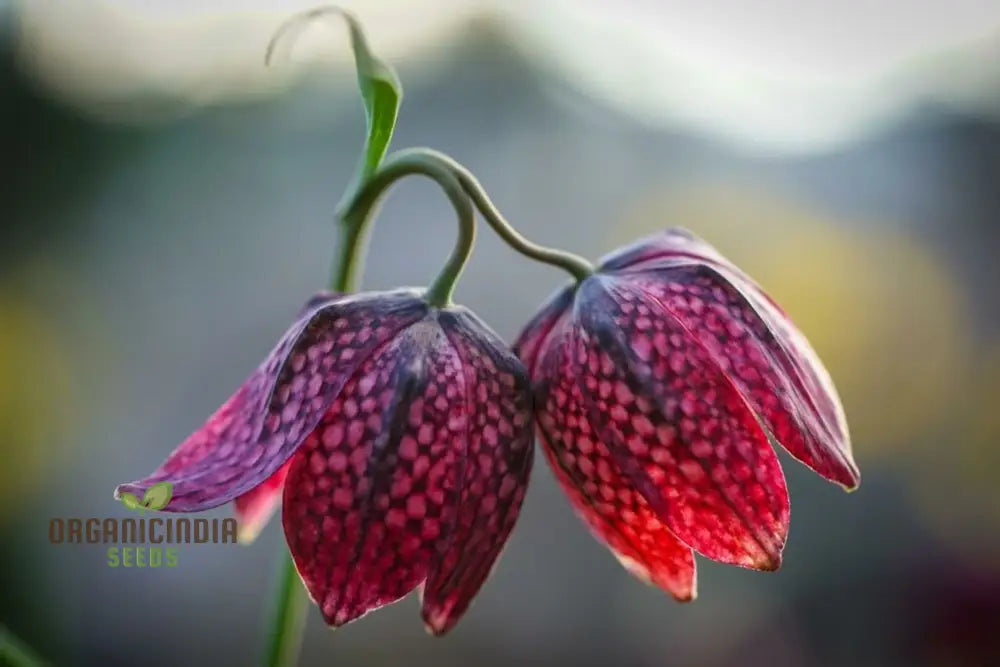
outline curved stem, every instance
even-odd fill
[[[438,162],[448,165],[489,225],[511,248],[523,255],[532,259],[561,268],[571,274],[579,282],[596,272],[593,264],[578,255],[565,251],[535,244],[519,233],[504,217],[491,200],[478,180],[467,168],[450,156],[431,149],[421,149],[422,153]]]
[[[427,289],[425,297],[431,305],[442,307],[450,304],[455,286],[471,254],[475,238],[475,221],[473,205],[449,161],[442,160],[442,154],[426,149],[409,149],[390,154],[375,173],[371,175],[340,215],[345,220],[366,220],[384,192],[396,181],[408,175],[421,174],[432,179],[444,190],[456,212],[459,225],[458,235],[453,250],[439,274]]]

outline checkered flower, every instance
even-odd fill
[[[578,513],[630,571],[685,601],[697,595],[693,550],[711,559],[755,569],[778,569],[789,525],[789,501],[784,476],[771,443],[776,442],[823,477],[852,490],[860,482],[840,401],[825,369],[800,332],[756,284],[709,245],[685,231],[673,229],[606,256],[595,275],[557,292],[522,333],[515,348],[531,375],[535,393],[535,421],[547,460]]]
[[[119,486],[117,491],[140,495],[155,482],[171,481],[174,493],[165,511],[196,512],[234,501],[245,522],[256,528],[282,493],[282,519],[286,540],[301,578],[329,624],[339,627],[422,586],[422,615],[430,631],[441,635],[455,624],[489,574],[517,518],[529,476],[532,450],[529,379],[522,365],[485,324],[463,307],[433,308],[413,289],[345,296],[321,295],[310,303],[261,366],[215,414],[146,479]]]

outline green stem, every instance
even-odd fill
[[[341,213],[342,220],[367,220],[384,192],[396,181],[408,175],[419,174],[429,177],[440,186],[448,197],[458,217],[459,231],[453,250],[437,277],[426,290],[425,297],[431,305],[442,307],[449,305],[457,282],[472,252],[475,238],[475,218],[472,203],[449,162],[442,159],[443,155],[432,150],[419,148],[399,151],[389,155],[375,173],[371,175]]]
[[[594,266],[587,260],[573,253],[536,244],[525,238],[503,216],[489,197],[481,184],[469,170],[450,156],[430,149],[422,150],[428,157],[433,156],[436,162],[447,165],[459,180],[464,190],[472,199],[478,209],[492,229],[513,249],[523,255],[537,261],[561,268],[569,273],[579,282],[596,272]]]
[[[354,220],[342,219],[339,224],[340,240],[337,259],[332,263],[331,277],[329,285],[331,289],[337,292],[346,293],[357,291],[359,280],[364,259],[363,253],[357,251],[362,243],[370,214],[362,219]]]
[[[8,630],[5,626],[0,625],[0,664],[15,667],[41,667],[46,663],[25,643]]]
[[[303,636],[309,603],[308,597],[287,548],[282,555],[281,570],[276,593],[265,664],[268,667],[289,667],[297,664]]]

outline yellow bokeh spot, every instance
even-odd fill
[[[44,490],[43,478],[46,473],[64,469],[67,462],[63,443],[79,417],[74,399],[75,375],[58,334],[58,323],[27,299],[15,293],[12,288],[13,280],[8,284],[0,283],[0,411],[0,460],[0,515],[16,510],[23,502],[26,493]]]

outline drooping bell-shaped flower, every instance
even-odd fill
[[[606,256],[593,276],[557,292],[523,331],[515,347],[534,381],[536,424],[547,459],[578,513],[630,571],[686,601],[696,595],[694,551],[715,560],[766,571],[778,568],[788,529],[789,503],[784,476],[770,441],[775,441],[823,477],[852,490],[861,480],[852,456],[844,414],[831,379],[801,333],[755,283],[710,246],[684,230],[671,229]]]
[[[282,521],[287,542],[301,578],[329,624],[339,627],[422,586],[422,615],[430,631],[441,635],[456,623],[488,575],[515,522],[526,488],[532,460],[531,403],[528,377],[521,363],[485,324],[463,307],[431,307],[414,289],[346,296],[323,295],[311,303],[260,367],[228,402],[147,478],[118,487],[117,493],[141,494],[155,482],[170,481],[174,492],[164,511],[197,512],[236,500],[238,510],[253,524],[273,506],[276,489],[282,492]]]

